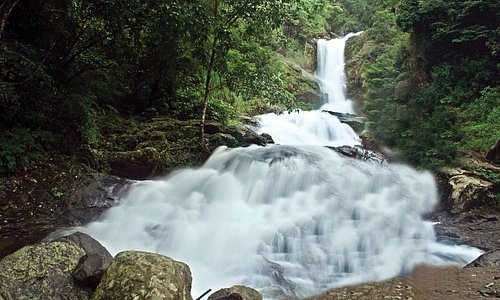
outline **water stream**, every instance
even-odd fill
[[[352,104],[344,97],[345,82],[343,54],[345,39],[318,42],[318,79],[328,101],[319,110],[279,115],[271,114],[260,116],[260,131],[270,133],[279,145],[230,149],[220,147],[201,168],[180,170],[159,180],[136,182],[120,205],[109,210],[101,220],[80,229],[96,238],[113,254],[126,249],[144,250],[164,254],[189,265],[193,274],[193,295],[197,296],[209,288],[216,290],[236,284],[244,284],[259,289],[267,298],[298,297],[319,293],[331,287],[387,278],[408,272],[417,264],[465,264],[479,255],[481,251],[464,246],[452,246],[436,243],[432,225],[421,217],[431,211],[437,202],[436,188],[433,176],[427,172],[419,172],[407,166],[362,161],[344,157],[322,145],[358,145],[360,140],[351,128],[322,109],[352,113]]]

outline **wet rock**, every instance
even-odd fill
[[[265,146],[267,143],[266,137],[260,135],[248,127],[244,126],[231,126],[228,131],[238,142],[238,146],[242,146],[245,147],[253,144],[261,146]]]
[[[403,158],[397,153],[386,147],[385,147],[373,138],[368,135],[369,134],[363,135],[362,133],[361,137],[360,135],[362,147],[367,150],[368,150],[381,154],[382,158],[383,156],[387,162],[392,162],[390,163],[399,162],[403,162]]]
[[[208,300],[262,300],[263,298],[261,294],[256,290],[252,288],[240,285],[236,285],[229,288],[222,289],[217,291],[209,296]]]
[[[71,273],[77,265],[81,257],[85,255],[85,251],[72,242],[66,241],[55,241],[57,242],[41,243],[24,247],[12,254],[5,257],[0,263],[0,299],[89,299],[91,295],[91,290],[80,286],[71,278]]]
[[[340,121],[341,122],[346,124],[350,126],[356,133],[360,134],[364,130],[365,126],[364,122],[364,118],[358,116],[354,114],[346,113],[335,112],[326,110],[321,111],[337,117]]]
[[[110,299],[150,299],[183,300],[193,300],[190,293],[192,280],[189,268],[186,264],[175,261],[165,256],[151,253],[136,251],[126,251],[118,254],[115,258],[102,279],[92,298],[93,300]]]
[[[125,179],[113,176],[109,176],[96,173],[92,173],[83,175],[69,185],[64,191],[65,195],[63,198],[63,206],[64,216],[70,221],[70,225],[79,225],[87,223],[93,220],[108,208],[116,205],[119,201],[127,192],[131,182]]]
[[[113,258],[111,254],[97,241],[88,235],[83,233],[78,232],[62,238],[58,240],[72,242],[84,250],[85,254],[78,262],[78,264],[71,274],[77,281],[94,289],[97,287],[106,270],[112,262]]]
[[[478,213],[476,210],[459,215],[452,215],[446,212],[436,212],[431,215],[431,220],[436,222],[434,228],[438,241],[449,242],[456,244],[463,244],[472,246],[483,250],[488,251],[500,248],[500,241],[498,238],[498,233],[500,230],[500,216],[499,212],[483,213]]]
[[[486,160],[487,159],[495,164],[500,164],[500,139],[498,139],[496,143],[488,152],[486,156]]]
[[[495,249],[497,250],[492,250],[485,253],[480,256],[472,262],[465,266],[464,268],[483,267],[500,267],[500,249]]]
[[[447,199],[445,199],[445,203],[450,211],[455,214],[457,214],[471,210],[471,209],[480,207],[489,202],[489,193],[493,187],[493,183],[484,180],[465,170],[456,168],[447,168],[440,171],[440,176],[446,178],[448,183],[450,192]]]
[[[160,153],[154,147],[147,147],[142,149],[132,151],[114,152],[110,152],[106,154],[106,160],[110,166],[112,175],[118,176],[123,178],[140,180],[149,179],[156,175],[156,172],[160,164]]]
[[[266,143],[269,144],[273,144],[275,143],[271,135],[270,135],[266,133],[263,133],[260,135],[266,139]]]
[[[349,157],[366,161],[370,161],[380,163],[382,164],[386,162],[384,156],[379,153],[369,150],[367,150],[360,146],[353,146],[355,147],[348,146],[344,146],[336,147],[328,146],[326,147],[342,155]]]

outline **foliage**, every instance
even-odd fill
[[[469,104],[461,113],[461,118],[463,121],[463,128],[465,136],[464,140],[465,142],[464,148],[467,150],[480,152],[484,153],[492,147],[500,136],[500,128],[499,124],[500,116],[500,107],[499,103],[500,95],[500,87],[496,86],[495,88],[487,87],[481,91],[481,97]]]
[[[64,193],[60,191],[57,187],[53,187],[51,190],[51,192],[52,196],[59,199],[60,198],[64,195]]]
[[[365,82],[364,110],[373,136],[390,146],[397,148],[409,161],[418,166],[435,169],[443,165],[456,163],[458,156],[468,151],[483,153],[492,146],[500,134],[498,126],[499,113],[498,106],[498,31],[499,13],[497,1],[441,1],[403,0],[395,10],[380,5],[373,15],[371,24],[363,37],[366,47],[357,49],[363,57],[362,71]]]
[[[11,130],[2,132],[0,136],[0,173],[6,173],[13,170],[27,167],[31,160],[42,158],[45,154],[47,149],[57,143],[57,136],[55,136],[50,132],[38,130],[39,131],[33,131],[29,129],[16,127]]]

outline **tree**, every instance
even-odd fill
[[[207,110],[212,90],[213,92],[212,82],[213,76],[216,71],[218,64],[224,61],[224,57],[232,46],[231,36],[230,32],[237,27],[238,23],[242,22],[261,31],[266,30],[271,30],[279,26],[282,22],[288,7],[295,0],[280,0],[276,1],[266,0],[217,0],[213,1],[207,1],[202,3],[208,13],[208,25],[210,37],[210,44],[208,50],[209,56],[206,68],[206,73],[204,81],[203,104],[200,118],[199,137],[201,147],[206,148],[204,136],[204,130]]]

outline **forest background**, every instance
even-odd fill
[[[397,151],[414,166],[436,170],[442,167],[468,164],[462,158],[468,156],[484,157],[500,136],[499,76],[500,6],[499,1],[385,0],[157,0],[35,1],[3,0],[0,9],[0,177],[7,177],[29,168],[31,163],[53,154],[60,154],[75,158],[109,146],[108,135],[119,124],[129,126],[160,117],[191,122],[198,130],[183,142],[206,147],[205,123],[213,121],[226,125],[239,124],[245,114],[249,116],[267,112],[284,112],[300,108],[311,108],[311,104],[298,101],[296,94],[302,84],[282,57],[292,60],[306,69],[314,65],[314,57],[309,49],[315,38],[364,30],[364,34],[349,43],[348,52],[351,57],[351,94],[357,101],[360,114],[367,118],[367,138],[373,138]],[[496,184],[500,181],[498,173],[478,166],[468,166]],[[0,182],[0,191],[5,187],[3,178]]]

